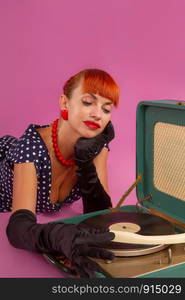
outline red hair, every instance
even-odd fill
[[[69,79],[65,84],[63,88],[64,94],[69,98],[70,98],[74,89],[78,86],[79,82],[83,79],[83,92],[86,93],[90,93],[99,94],[99,95],[112,101],[115,106],[117,106],[119,101],[119,88],[118,86],[112,77],[106,72],[102,70],[96,69],[86,69],[82,71],[81,71],[75,75],[70,78]]]

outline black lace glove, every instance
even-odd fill
[[[80,167],[82,164],[87,162],[91,160],[101,151],[105,144],[108,144],[115,136],[114,129],[112,124],[110,120],[103,132],[96,136],[97,137],[89,138],[82,138],[84,137],[79,138],[75,146],[75,156],[76,164]]]
[[[24,209],[20,209],[12,214],[9,220],[6,231],[9,241],[14,247],[44,253],[48,253],[58,255],[63,254],[71,261],[77,272],[82,277],[95,277],[95,271],[100,272],[101,270],[99,266],[95,262],[88,259],[87,256],[111,260],[114,256],[112,252],[99,248],[104,246],[114,238],[114,233],[109,232],[108,230],[100,229],[86,229],[81,228],[77,225],[73,224],[57,223],[37,224],[35,215],[31,211]]]
[[[112,207],[110,196],[106,192],[103,187],[98,177],[95,166],[93,163],[93,158],[100,152],[104,145],[109,143],[113,139],[115,135],[113,126],[110,121],[102,133],[93,138],[79,138],[75,146],[75,160],[78,167],[77,171],[76,171],[81,192],[82,196],[83,206],[83,212],[86,213],[106,209]]]

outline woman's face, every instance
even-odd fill
[[[93,137],[99,134],[103,131],[110,120],[111,116],[111,111],[113,107],[113,103],[112,101],[97,94],[83,93],[83,83],[81,82],[77,88],[73,92],[71,98],[67,100],[68,118],[68,123],[79,136],[89,138]]]

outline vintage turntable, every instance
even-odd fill
[[[60,221],[65,222],[80,223],[80,226],[99,226],[107,227],[116,233],[116,239],[104,248],[115,252],[116,258],[111,262],[106,262],[99,259],[94,259],[102,268],[102,274],[97,274],[97,277],[118,277],[122,278],[141,277],[185,277],[185,168],[185,102],[178,102],[174,100],[160,100],[156,101],[144,101],[139,103],[137,109],[137,146],[136,155],[137,161],[136,172],[137,178],[142,179],[137,182],[136,189],[138,202],[136,206],[118,206],[116,210],[105,210]],[[76,276],[72,270],[69,262],[65,263],[65,259],[46,255],[45,257],[72,276]]]

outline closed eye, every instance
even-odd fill
[[[86,106],[90,106],[92,103],[91,102],[83,101],[82,103]]]
[[[111,113],[111,111],[107,109],[103,108],[103,110],[106,114]]]

